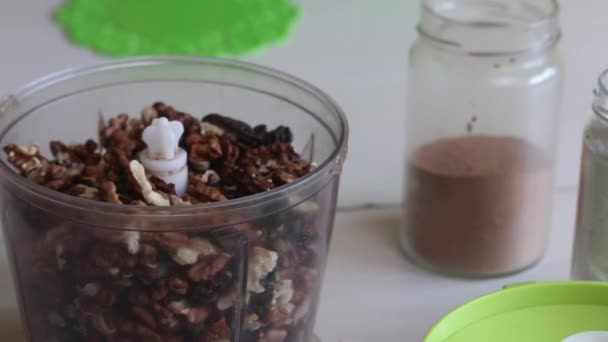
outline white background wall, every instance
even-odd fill
[[[358,205],[368,203],[396,203],[400,200],[404,116],[405,108],[407,49],[415,37],[415,26],[418,16],[418,2],[414,0],[298,0],[304,10],[303,17],[290,41],[282,46],[269,49],[262,55],[250,57],[246,59],[280,69],[304,78],[330,93],[343,106],[349,117],[352,131],[349,156],[344,175],[341,193],[341,205]],[[557,184],[561,187],[573,187],[577,184],[581,135],[584,124],[590,114],[591,93],[599,73],[608,66],[608,47],[605,36],[608,31],[608,0],[562,0],[562,23],[564,34],[562,45],[567,63],[566,85],[563,110],[555,119],[561,122]],[[51,18],[52,9],[62,2],[58,0],[1,0],[0,6],[0,94],[5,94],[27,82],[50,72],[71,66],[91,64],[110,59],[69,44]]]

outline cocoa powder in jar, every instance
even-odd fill
[[[421,264],[444,272],[472,276],[492,276],[518,271],[535,263],[543,254],[547,239],[552,197],[552,165],[550,159],[540,150],[526,141],[512,137],[498,137],[483,135],[470,135],[461,137],[441,139],[422,146],[411,155],[407,171],[404,210],[403,244],[407,253]]]

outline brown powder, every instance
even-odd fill
[[[413,153],[409,163],[405,194],[403,243],[407,253],[426,266],[450,273],[475,276],[490,276],[518,271],[536,262],[543,254],[548,231],[552,196],[552,170],[550,161],[541,151],[525,141],[516,138],[479,135],[471,135],[462,137],[438,140],[423,146]]]

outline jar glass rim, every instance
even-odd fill
[[[101,73],[105,71],[126,69],[134,67],[173,64],[182,64],[205,65],[223,68],[244,70],[293,86],[311,95],[325,106],[338,121],[340,130],[335,148],[328,157],[324,160],[309,174],[296,180],[292,183],[278,187],[266,192],[226,201],[185,206],[177,206],[165,207],[120,205],[84,199],[52,190],[37,184],[20,175],[3,159],[0,163],[0,175],[27,192],[43,197],[43,200],[53,201],[61,205],[88,212],[126,215],[149,216],[163,216],[170,212],[172,216],[187,216],[220,212],[224,213],[259,205],[288,196],[292,192],[312,185],[319,181],[324,174],[331,172],[339,172],[346,156],[349,131],[346,115],[337,103],[327,94],[311,84],[292,75],[264,66],[253,63],[221,58],[173,56],[157,56],[155,57],[143,57],[125,58],[118,61],[83,67],[76,67],[53,73],[33,81],[5,99],[0,105],[0,118],[5,114],[7,109],[20,100],[33,97],[40,91],[46,88],[84,75]],[[1,128],[0,138],[10,131],[12,124],[29,113],[19,113],[19,115]]]
[[[526,0],[422,0],[422,17],[417,29],[420,37],[436,46],[456,52],[478,57],[498,57],[529,54],[547,51],[556,46],[561,38],[561,30],[559,24],[559,14],[560,10],[558,0],[542,0],[542,2],[530,2]]]
[[[457,2],[460,0],[422,0],[422,7],[424,11],[427,11],[447,22],[453,24],[471,26],[487,27],[488,23],[473,21],[468,21],[452,17],[442,12],[437,10],[437,2]],[[547,23],[558,19],[560,11],[560,6],[558,0],[545,0],[549,4],[551,9],[538,18],[524,22],[519,22],[518,25],[530,28],[544,25]],[[494,26],[502,26],[506,27],[515,25],[512,23],[507,23],[503,24],[493,23]],[[484,4],[490,4],[494,1],[483,1]]]
[[[598,78],[598,86],[600,90],[604,95],[608,95],[608,69],[607,69],[603,71]]]
[[[602,72],[598,78],[597,84],[597,88],[593,92],[595,97],[593,103],[592,108],[595,114],[599,115],[604,120],[608,119],[608,68]]]

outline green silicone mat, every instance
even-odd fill
[[[455,309],[438,322],[425,337],[424,342],[559,342],[568,337],[578,333],[590,331],[608,331],[608,283],[598,282],[568,281],[564,282],[532,283],[512,286],[500,291],[480,297]]]
[[[278,42],[288,37],[300,13],[299,8],[288,0],[69,0],[56,11],[56,19],[74,43],[92,48],[99,53],[118,56],[141,55],[182,55],[235,56],[258,51],[269,44]]]

